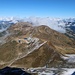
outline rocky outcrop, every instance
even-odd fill
[[[2,69],[0,69],[0,75],[31,75],[31,74],[24,71],[20,68],[14,68],[6,67]]]

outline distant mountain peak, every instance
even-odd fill
[[[43,17],[45,18],[39,17],[32,17],[34,16],[27,18],[25,16],[25,18],[11,17],[6,17],[0,18],[0,32],[4,31],[5,30],[11,26],[11,25],[16,23],[19,22],[28,22],[35,26],[46,25],[51,28],[61,33],[66,33],[68,29],[74,32],[71,32],[75,35],[74,33],[75,33],[75,28],[74,30],[75,26],[75,18],[71,18],[65,19],[57,18]]]

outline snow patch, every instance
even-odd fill
[[[66,59],[68,63],[75,63],[75,54],[66,54],[66,56],[62,56],[61,59],[62,57],[65,61]]]

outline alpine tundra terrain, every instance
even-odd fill
[[[74,68],[75,66],[75,41],[74,39],[69,37],[62,33],[60,33],[54,30],[49,27],[44,25],[36,26],[35,26],[28,22],[18,22],[12,25],[6,30],[5,31],[3,34],[7,34],[5,35],[0,37],[0,42],[1,40],[0,47],[0,68],[2,68],[6,66],[14,67],[27,68],[46,67],[48,68],[52,67],[65,68],[71,67],[69,68]]]

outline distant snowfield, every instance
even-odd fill
[[[32,73],[36,73],[39,75],[71,75],[75,72],[75,68],[59,68],[61,69],[55,68],[35,68],[37,69],[33,68]],[[35,71],[36,72],[34,72],[34,71]]]
[[[37,74],[40,75],[54,75],[54,73],[53,72],[49,73],[45,72],[45,71],[42,72]]]
[[[66,54],[66,57],[64,56],[61,57],[65,60],[67,60],[68,63],[75,63],[75,54]]]
[[[65,69],[65,71],[60,75],[71,75],[75,72],[75,68],[70,68],[72,69]]]

